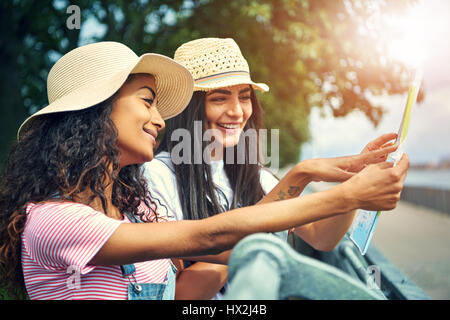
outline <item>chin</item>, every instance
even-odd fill
[[[239,136],[234,136],[236,137],[231,137],[224,139],[222,144],[224,148],[229,148],[237,146],[239,141]]]
[[[147,156],[143,158],[143,162],[142,163],[148,162],[152,160],[153,160],[154,157],[152,153],[151,155],[147,155]]]
[[[151,148],[146,148],[142,150],[140,150],[139,158],[141,159],[141,163],[149,162],[149,161],[153,160],[154,156],[154,152],[153,148],[149,147]]]
[[[130,161],[129,162],[127,165],[139,165],[150,161],[153,160],[153,154],[149,155],[141,155],[137,157],[136,157]]]

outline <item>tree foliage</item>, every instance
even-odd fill
[[[2,29],[8,31],[0,34],[1,80],[1,129],[0,154],[4,155],[20,124],[27,116],[48,103],[46,96],[46,79],[48,71],[59,56],[81,44],[94,41],[107,40],[119,41],[129,46],[138,54],[155,51],[172,57],[175,49],[184,42],[201,37],[231,37],[235,39],[249,63],[253,80],[267,83],[271,88],[270,92],[259,96],[265,110],[265,120],[267,128],[280,128],[280,159],[282,165],[298,161],[301,143],[309,140],[308,117],[313,107],[330,109],[335,117],[342,117],[355,110],[362,111],[375,126],[381,121],[384,110],[371,102],[368,96],[404,93],[407,88],[407,68],[400,63],[392,60],[385,54],[388,38],[378,18],[383,15],[401,13],[416,0],[376,1],[346,0],[174,0],[170,1],[116,0],[76,1],[82,12],[82,30],[69,30],[66,25],[68,1],[1,1],[0,21]]]

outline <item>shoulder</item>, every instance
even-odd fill
[[[143,164],[144,173],[144,177],[149,181],[156,180],[171,180],[175,179],[175,169],[168,152],[161,152],[152,160]]]
[[[24,232],[26,234],[39,232],[54,232],[60,229],[62,230],[70,227],[72,230],[80,228],[81,229],[91,226],[104,227],[115,229],[122,221],[113,219],[87,205],[69,201],[46,201],[48,202],[34,203],[30,203],[27,207],[26,211],[27,215],[27,220]]]
[[[175,170],[172,161],[171,161],[169,153],[165,152],[162,152],[149,162],[144,163],[144,176],[148,183],[150,189],[157,187],[162,187],[166,185],[171,185],[176,184],[176,179]]]
[[[77,266],[83,269],[94,255],[125,220],[119,220],[113,219],[98,211],[84,204],[66,201],[49,201],[29,204],[27,208],[27,219],[22,236],[22,244],[23,252],[31,259],[45,269],[55,271],[66,265]]]
[[[28,218],[36,217],[49,216],[66,216],[68,217],[78,215],[95,215],[101,213],[95,210],[91,207],[87,205],[70,201],[44,201],[46,202],[32,203],[28,204],[26,211]]]
[[[174,166],[171,160],[169,152],[161,152],[151,161],[144,164],[144,177],[146,180],[151,199],[156,201],[157,212],[160,217],[166,216],[169,219],[174,216],[182,215],[178,192],[177,183]]]
[[[144,170],[153,172],[154,171],[158,172],[160,170],[169,171],[174,173],[174,166],[171,160],[170,154],[168,152],[164,151],[156,155],[153,160],[152,160],[148,162],[144,163]]]

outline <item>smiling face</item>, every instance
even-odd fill
[[[138,164],[152,160],[158,132],[165,128],[165,123],[157,109],[157,101],[155,80],[153,76],[146,74],[135,74],[123,85],[119,91],[110,116],[118,131],[118,137],[117,141],[118,147],[121,153],[120,164],[121,167],[132,164]]]
[[[217,129],[222,135],[215,135],[216,139],[225,148],[234,146],[238,144],[240,135],[252,113],[251,90],[249,84],[242,84],[229,87],[224,87],[206,92],[205,101],[206,129]]]

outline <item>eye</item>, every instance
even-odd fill
[[[239,97],[239,99],[246,101],[250,100],[251,99],[250,95],[247,95]]]
[[[142,98],[143,100],[151,106],[153,106],[154,100],[155,99]]]
[[[214,97],[210,98],[210,101],[215,102],[224,102],[226,99],[226,97],[218,96],[216,97]]]

